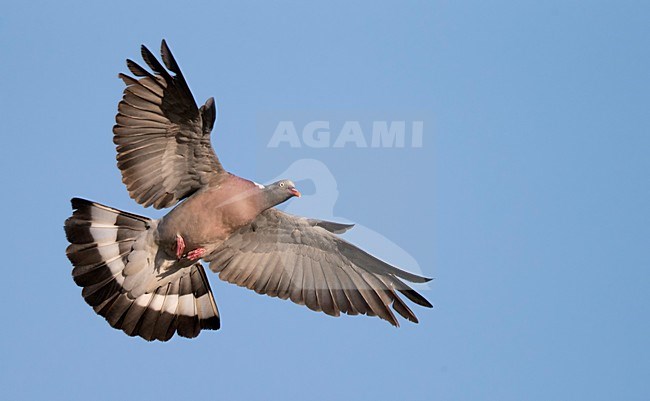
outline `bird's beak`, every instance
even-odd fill
[[[293,196],[300,197],[301,197],[301,193],[295,188],[290,188],[290,192]]]

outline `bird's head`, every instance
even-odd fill
[[[269,207],[277,205],[284,202],[292,197],[299,197],[301,196],[300,192],[296,189],[295,184],[290,180],[281,180],[269,185],[263,188],[264,189]]]
[[[281,180],[276,182],[272,184],[273,190],[278,192],[280,194],[285,194],[286,198],[285,200],[293,196],[300,197],[301,193],[297,190],[294,183],[290,180]]]

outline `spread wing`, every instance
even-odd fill
[[[396,326],[400,325],[390,307],[406,319],[418,323],[416,316],[399,296],[398,292],[417,304],[431,308],[431,303],[401,280],[420,283],[431,280],[398,269],[372,256],[335,235],[349,226],[292,216],[276,209],[269,209],[259,215],[253,223],[237,231],[218,249],[206,258],[212,270],[219,273],[219,279],[251,289],[261,294],[287,299],[333,316],[339,316],[341,312],[352,315],[361,314],[378,316]]]
[[[172,206],[205,185],[224,170],[210,144],[210,134],[217,116],[214,101],[211,97],[202,107],[198,108],[190,90],[167,44],[163,39],[161,49],[162,58],[167,70],[144,45],[141,49],[142,57],[149,67],[153,70],[153,74],[132,61],[127,59],[127,67],[138,79],[124,74],[118,74],[126,85],[122,100],[119,104],[114,129],[114,142],[117,146],[117,163],[130,196],[145,207],[152,206],[158,209]]]

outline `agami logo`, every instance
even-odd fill
[[[270,148],[286,147],[297,148],[304,147],[317,148],[344,148],[348,147],[365,148],[422,148],[423,129],[424,125],[423,121],[373,121],[365,125],[357,121],[345,121],[339,126],[330,124],[330,121],[322,120],[310,121],[301,127],[297,127],[292,120],[279,121],[267,145]]]

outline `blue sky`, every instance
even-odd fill
[[[304,399],[513,400],[646,400],[650,398],[650,316],[649,197],[650,106],[648,5],[642,2],[366,2],[353,5],[346,2],[205,2],[195,4],[108,2],[15,2],[4,4],[0,22],[0,109],[4,146],[0,147],[5,227],[0,237],[5,245],[0,388],[8,399],[159,399],[198,398],[234,400]],[[160,344],[130,338],[111,328],[85,304],[71,278],[62,223],[70,213],[69,197],[81,196],[137,213],[160,218],[162,212],[142,208],[129,198],[115,164],[111,129],[123,86],[116,74],[125,71],[124,58],[138,59],[141,42],[156,50],[166,37],[198,101],[214,96],[220,112],[212,141],[225,167],[235,173],[264,183],[290,170],[295,161],[316,160],[328,169],[313,168],[324,181],[300,177],[308,197],[290,201],[292,210],[357,222],[360,234],[349,237],[391,262],[404,261],[435,279],[423,292],[436,308],[415,310],[422,323],[395,329],[376,318],[346,317],[335,319],[219,281],[215,274],[209,276],[222,316],[222,330]],[[300,125],[313,120],[329,121],[332,138],[346,121],[358,121],[370,143],[369,125],[378,120],[424,122],[422,147],[266,147],[278,121],[290,119]],[[338,198],[329,199],[322,183],[335,182]]]

